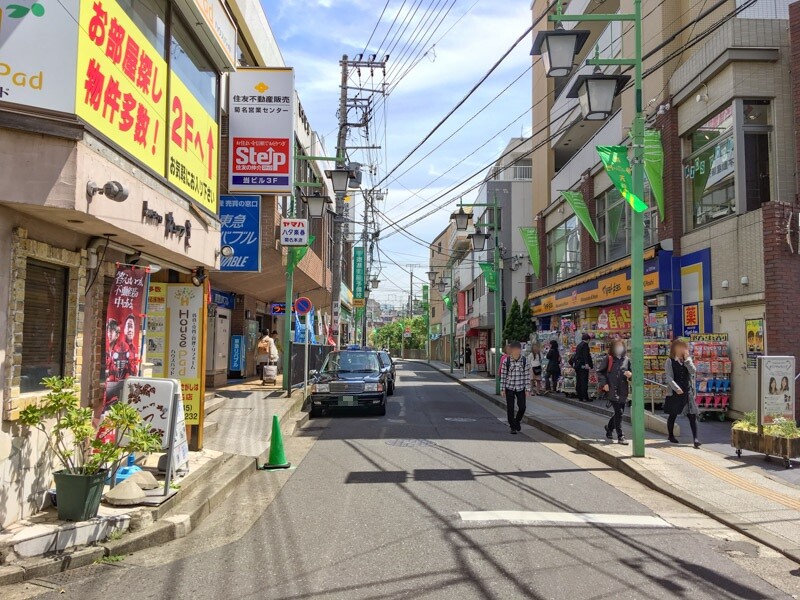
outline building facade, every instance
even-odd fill
[[[786,284],[795,274],[798,260],[786,242],[788,221],[797,211],[795,116],[791,74],[792,55],[787,1],[763,3],[726,2],[704,17],[698,4],[643,2],[644,95],[647,129],[657,133],[663,153],[663,199],[660,203],[648,181],[645,191],[645,290],[648,320],[647,333],[654,341],[679,336],[712,336],[704,341],[727,346],[729,362],[718,376],[731,382],[730,410],[736,415],[755,409],[757,354],[796,354],[783,332],[795,322],[786,313]],[[574,335],[584,331],[629,335],[630,243],[629,209],[603,168],[595,147],[628,143],[627,132],[633,117],[633,88],[629,85],[617,99],[618,110],[606,121],[582,121],[577,99],[566,97],[577,76],[593,69],[583,65],[569,79],[546,79],[542,62],[535,58],[533,79],[534,181],[533,202],[542,263],[537,289],[528,296],[540,330]],[[633,55],[633,31],[618,24],[585,24],[590,34],[577,65],[598,49],[605,58]],[[608,4],[571,3],[566,12],[631,12],[631,1]],[[596,242],[564,193],[580,192],[597,236]],[[546,9],[546,2],[534,2],[534,18]]]

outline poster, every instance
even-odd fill
[[[684,336],[689,336],[700,332],[700,325],[699,306],[696,302],[692,304],[687,304],[683,306],[683,316],[684,326],[683,328]]]
[[[164,373],[165,348],[166,340],[166,303],[167,283],[151,282],[149,288],[147,310],[147,362],[152,364],[152,376],[158,378],[163,377]]]
[[[15,2],[5,2],[0,5],[0,101],[67,113],[75,111],[79,0],[60,0],[56,2],[39,2],[33,3],[27,0]]]
[[[165,377],[180,379],[186,423],[192,425],[200,424],[200,412],[202,404],[201,366],[204,289],[190,284],[169,284],[167,288],[166,317],[168,337],[165,371]]]
[[[757,368],[758,357],[765,353],[764,334],[764,319],[745,319],[747,363],[747,368]]]
[[[231,246],[234,250],[233,255],[228,257],[220,256],[220,270],[228,272],[261,272],[261,227],[260,196],[237,196],[223,195],[220,199],[220,217],[222,232],[222,245]]]
[[[307,219],[289,218],[281,218],[280,243],[283,246],[306,246],[309,242],[309,228]]]
[[[233,192],[258,193],[291,193],[293,178],[295,108],[294,71],[290,68],[240,68],[229,75],[229,174],[228,191]]]
[[[631,309],[630,304],[625,304],[614,306],[601,308],[598,315],[597,328],[599,330],[611,331],[630,330],[631,324]]]
[[[103,406],[101,412],[114,402],[119,400],[124,380],[128,377],[133,377],[139,374],[141,358],[141,334],[146,291],[149,277],[146,269],[130,265],[118,265],[110,292],[107,306],[105,332],[105,366],[106,376]]]
[[[762,356],[757,359],[759,364],[759,424],[764,425],[772,424],[777,418],[784,418],[791,421],[795,421],[795,358],[791,356]]]
[[[133,157],[156,172],[163,175],[166,155],[167,69],[166,62],[115,0],[82,0],[79,20],[77,74],[75,93],[76,114]]]

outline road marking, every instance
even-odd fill
[[[504,511],[461,511],[459,515],[463,521],[505,521],[517,523],[562,523],[621,526],[669,528],[673,526],[659,517],[639,515],[606,514],[547,512],[521,511]]]

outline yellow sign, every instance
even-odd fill
[[[604,279],[598,279],[596,288],[580,292],[574,291],[570,294],[560,298],[555,294],[543,297],[538,305],[533,306],[532,311],[535,317],[566,310],[575,309],[602,303],[612,300],[629,297],[631,293],[631,284],[624,272]],[[659,272],[655,272],[645,275],[644,282],[644,291],[655,291],[659,289]]]
[[[170,93],[169,158],[168,179],[193,199],[213,213],[217,213],[218,187],[218,126],[214,118],[208,114],[175,73],[170,73]]]
[[[364,308],[365,306],[365,302],[366,302],[364,298],[354,298],[353,301],[353,307],[356,308]]]
[[[129,154],[158,173],[164,174],[166,150],[167,65],[164,60],[115,0],[82,0],[79,19],[76,100],[76,114]]]

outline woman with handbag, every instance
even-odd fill
[[[632,376],[630,369],[630,360],[626,355],[625,342],[620,339],[616,339],[610,344],[608,354],[603,357],[597,370],[598,384],[598,389],[605,393],[606,402],[614,411],[605,428],[606,438],[611,440],[615,430],[619,445],[627,445],[628,441],[624,437],[621,426],[623,413],[627,404],[629,389],[629,381]]]
[[[671,393],[665,398],[664,407],[664,412],[669,415],[667,424],[669,437],[668,438],[671,443],[680,443],[674,435],[674,425],[678,414],[687,415],[693,437],[695,449],[702,446],[697,437],[697,418],[699,410],[695,401],[695,391],[694,378],[696,371],[686,342],[677,339],[672,342],[670,349],[670,356],[665,363],[665,377],[667,386]]]
[[[557,340],[551,340],[549,349],[546,356],[547,364],[545,370],[545,377],[546,391],[557,391],[557,385],[561,375],[561,358]]]
[[[540,394],[542,386],[541,386],[543,370],[542,364],[543,362],[543,355],[540,347],[538,344],[534,343],[531,348],[529,360],[529,364],[531,368],[531,386],[532,394],[536,395]]]

